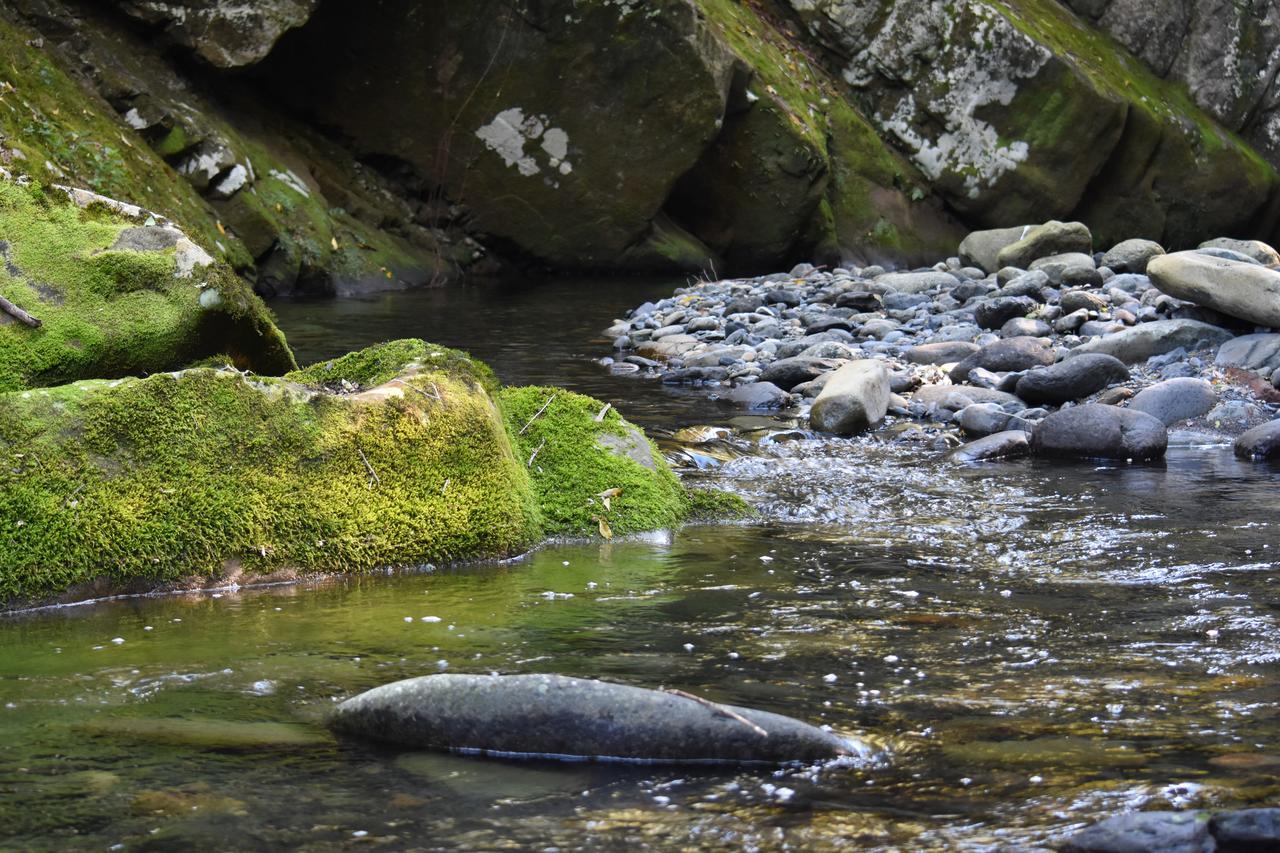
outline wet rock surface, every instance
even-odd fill
[[[928,268],[887,273],[882,267],[820,269],[803,263],[784,275],[697,282],[656,303],[646,303],[606,331],[626,363],[634,346],[645,359],[636,374],[697,387],[741,408],[785,411],[809,418],[813,429],[847,435],[876,428],[882,417],[887,441],[902,420],[923,422],[930,449],[949,453],[966,439],[985,443],[950,455],[954,461],[1009,457],[1027,452],[1055,458],[1149,460],[1163,456],[1172,426],[1224,444],[1280,414],[1274,380],[1280,377],[1280,335],[1264,324],[1279,321],[1264,310],[1240,311],[1229,300],[1180,287],[1170,271],[1191,268],[1211,286],[1221,276],[1227,291],[1237,279],[1264,284],[1258,304],[1264,304],[1274,272],[1264,264],[1274,251],[1258,241],[1216,240],[1193,252],[1170,254],[1150,240],[1127,240],[1095,255],[1087,229],[1074,222],[970,233],[955,256]],[[838,377],[866,379],[882,364],[887,387],[884,394],[853,393]],[[1270,458],[1269,439],[1254,438],[1240,454],[1248,458]]]

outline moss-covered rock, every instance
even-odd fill
[[[416,340],[394,341],[269,380],[228,368],[209,368],[0,394],[0,603],[44,598],[91,582],[100,590],[281,574],[349,572],[514,554],[549,536],[609,536],[676,525],[689,518],[738,516],[743,504],[725,495],[699,492],[690,497],[644,433],[597,400],[551,388],[513,388],[499,391],[489,369],[462,353]]]
[[[228,267],[215,261],[169,222],[146,211],[82,191],[40,187],[0,178],[0,295],[40,322],[36,328],[0,311],[0,391],[63,383],[84,378],[107,378],[173,369],[214,354],[225,355],[237,366],[268,373],[286,371],[295,365],[289,348],[264,305]]]

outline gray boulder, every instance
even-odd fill
[[[774,410],[788,407],[791,403],[791,395],[774,384],[765,380],[736,387],[723,396],[722,400],[740,408],[757,411]]]
[[[1031,266],[1031,270],[1044,273],[1053,285],[1082,286],[1096,287],[1101,285],[1101,276],[1098,272],[1091,256],[1083,253],[1066,253],[1036,260]]]
[[[913,346],[906,351],[905,357],[908,362],[916,364],[941,364],[958,362],[977,352],[981,348],[976,344],[966,341],[941,341]]]
[[[1165,249],[1154,241],[1142,239],[1130,239],[1119,243],[1102,256],[1101,265],[1109,268],[1118,273],[1145,273],[1148,263],[1152,258],[1165,254]]]
[[[1280,328],[1280,272],[1258,265],[1212,257],[1200,252],[1180,252],[1152,259],[1146,272],[1156,287],[1168,294],[1255,324]]]
[[[1280,266],[1280,254],[1271,246],[1261,241],[1224,238],[1217,238],[1200,244],[1199,249],[1220,249],[1238,253],[1246,256],[1261,264],[1269,266]]]
[[[1249,430],[1238,437],[1234,445],[1234,451],[1237,456],[1244,459],[1263,460],[1271,460],[1280,459],[1280,420],[1274,420]]]
[[[1128,368],[1118,359],[1109,355],[1097,353],[1082,356],[1029,372],[1017,382],[1016,395],[1031,404],[1045,403],[1057,405],[1087,397],[1113,384],[1128,381],[1130,374]]]
[[[1089,353],[1102,353],[1114,356],[1127,364],[1134,364],[1181,347],[1191,350],[1203,347],[1215,347],[1234,337],[1230,332],[1219,327],[1188,319],[1177,319],[1145,323],[1093,339],[1073,349],[1066,358],[1072,358]]]
[[[1142,812],[1117,816],[1085,829],[1069,838],[1059,849],[1063,853],[1175,853],[1213,853],[1217,847],[1209,831],[1209,815],[1205,812]]]
[[[1020,429],[992,434],[954,449],[946,457],[948,461],[959,463],[970,463],[998,459],[1014,458],[1028,455],[1030,451],[1028,434]]]
[[[211,0],[115,0],[115,4],[128,14],[148,24],[163,27],[168,35],[212,65],[222,68],[235,68],[255,64],[267,56],[277,41],[286,31],[305,24],[320,0],[259,0],[253,3],[230,3]]]
[[[1237,337],[1221,345],[1215,358],[1215,364],[1221,367],[1237,367],[1268,374],[1280,369],[1280,333],[1263,333]]]
[[[976,403],[994,403],[1002,406],[1025,408],[1025,403],[1013,394],[993,389],[974,387],[937,384],[923,385],[911,394],[911,400],[927,407],[933,406],[946,407],[953,402],[963,401],[963,405],[953,406],[955,411]]]
[[[997,272],[1001,266],[998,262],[999,253],[1008,246],[1021,240],[1031,230],[1032,226],[1020,226],[1016,227],[976,231],[969,234],[959,245],[959,256],[962,262],[978,267],[988,274]]]
[[[928,271],[920,272],[890,273],[879,276],[875,279],[876,283],[901,293],[917,294],[936,289],[947,290],[956,286],[960,282],[957,278],[949,273]]]
[[[1210,383],[1203,379],[1186,377],[1169,379],[1151,386],[1138,393],[1128,405],[1131,410],[1144,412],[1160,420],[1167,426],[1189,419],[1199,417],[1211,411],[1217,402],[1217,395]]]
[[[952,383],[962,383],[968,380],[970,371],[980,368],[996,373],[1027,370],[1053,364],[1057,358],[1051,342],[1047,338],[1017,337],[1001,340],[986,346],[957,364],[950,373]]]
[[[956,420],[962,430],[967,436],[982,437],[1009,430],[1009,421],[1013,416],[999,405],[994,403],[976,403],[958,411]]]
[[[770,382],[785,391],[789,391],[799,384],[811,381],[837,367],[836,363],[827,359],[800,357],[794,357],[775,361],[763,370],[760,376],[761,381]]]
[[[1280,850],[1280,808],[1257,808],[1217,813],[1210,819],[1209,830],[1223,851],[1239,850],[1237,851]]]
[[[1080,459],[1098,458],[1143,461],[1162,458],[1167,448],[1167,430],[1162,422],[1148,414],[1099,404],[1087,404],[1061,410],[1050,415],[1038,424],[1032,433],[1031,444],[1033,454],[1037,456]]]
[[[1011,266],[1028,270],[1034,261],[1056,255],[1071,253],[1082,253],[1088,255],[1092,253],[1092,235],[1088,227],[1079,222],[1069,222],[1051,221],[1032,228],[1020,240],[1007,246],[997,254],[998,267]]]
[[[1025,317],[1014,317],[1006,322],[1000,329],[999,333],[1003,338],[1022,337],[1048,337],[1053,331],[1048,324],[1041,320]]]
[[[339,704],[328,721],[331,728],[340,733],[407,747],[449,750],[511,758],[592,758],[652,762],[811,763],[860,752],[860,745],[794,719],[758,710],[719,705],[684,693],[640,688],[555,675],[465,675],[441,674],[403,680],[372,689]]]
[[[812,405],[810,420],[814,429],[841,435],[854,435],[882,421],[888,409],[890,391],[890,375],[883,362],[872,359],[861,359],[844,365],[833,373]]]

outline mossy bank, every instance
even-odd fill
[[[488,368],[459,352],[412,340],[392,342],[278,378],[265,378],[227,368],[197,368],[143,378],[92,381],[0,395],[0,600],[10,605],[86,594],[233,578],[361,571],[518,554],[548,536],[605,536],[674,525],[706,510],[706,498],[692,499],[641,432],[599,401],[553,388],[499,389]]]

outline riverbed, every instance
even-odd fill
[[[627,307],[667,293],[681,282],[571,282],[393,293],[362,300],[274,305],[301,362],[320,360],[385,339],[414,335],[473,352],[510,384],[557,384],[607,400],[654,435],[691,478],[744,494],[762,513],[751,523],[695,526],[627,541],[553,544],[517,561],[197,595],[134,598],[32,612],[0,621],[0,846],[27,849],[204,847],[222,849],[655,847],[774,849],[1026,849],[1047,844],[1096,819],[1134,808],[1269,806],[1280,796],[1280,580],[1280,468],[1237,461],[1227,446],[1175,446],[1162,464],[1129,466],[1021,461],[959,468],[920,446],[891,440],[892,427],[863,439],[819,440],[785,417],[743,416],[696,390],[613,373],[596,362],[611,351],[599,332]],[[437,672],[553,672],[686,690],[831,726],[872,745],[875,758],[827,767],[768,771],[505,762],[396,751],[331,740],[319,722],[336,700],[392,679]],[[675,437],[680,427],[727,426],[729,435],[696,446]]]

